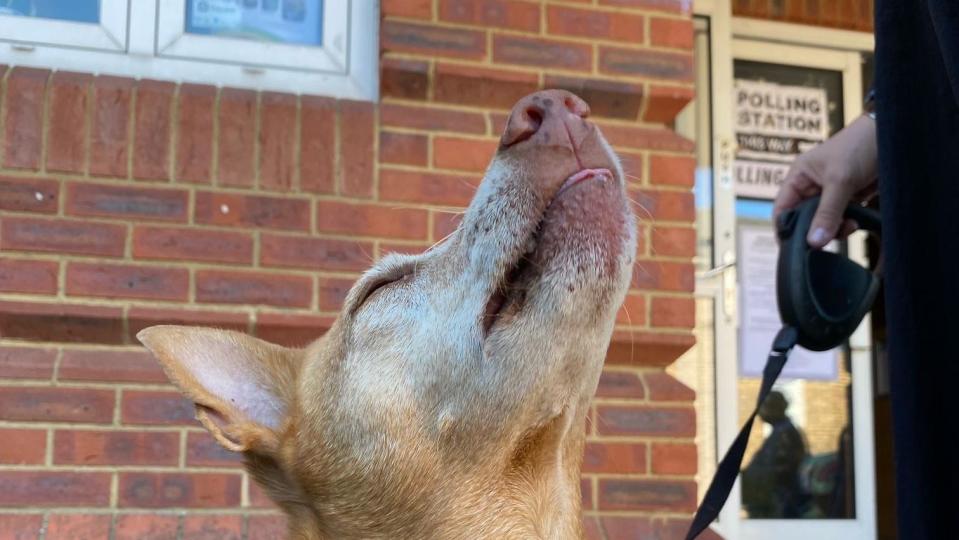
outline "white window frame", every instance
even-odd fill
[[[323,47],[312,47],[295,44],[268,43],[184,33],[186,0],[101,0],[101,25],[13,16],[0,16],[0,64],[17,65],[88,73],[163,80],[371,101],[377,101],[379,83],[378,30],[379,24],[378,3],[367,0],[324,0]]]
[[[100,19],[99,24],[81,23],[63,20],[38,18],[34,17],[0,14],[0,41],[10,43],[23,49],[39,46],[69,46],[93,50],[119,52],[126,50],[128,43],[128,32],[127,19],[129,11],[129,0],[101,0]]]

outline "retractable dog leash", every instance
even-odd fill
[[[776,224],[780,247],[777,269],[777,301],[783,325],[775,338],[763,372],[761,386],[754,409],[718,466],[712,481],[691,523],[685,540],[693,540],[717,518],[738,476],[751,430],[761,404],[765,401],[782,370],[793,347],[799,345],[813,351],[825,351],[841,345],[852,333],[872,306],[879,288],[880,277],[840,254],[810,248],[806,240],[819,201],[816,197],[781,215]],[[859,227],[878,235],[881,231],[881,220],[878,212],[856,205],[848,205],[843,216],[857,222]]]

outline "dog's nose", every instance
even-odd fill
[[[571,127],[577,130],[588,116],[590,111],[586,102],[570,92],[562,90],[543,90],[522,98],[512,109],[504,132],[501,139],[501,145],[507,147],[531,138],[538,133],[543,134],[542,141],[546,143],[571,140],[572,134]]]

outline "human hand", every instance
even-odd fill
[[[862,201],[875,193],[877,174],[877,149],[875,121],[865,115],[860,117],[823,143],[800,155],[795,159],[777,195],[774,205],[774,224],[780,214],[791,209],[804,200],[821,194],[820,203],[813,219],[807,239],[810,246],[819,249],[835,238],[843,225],[843,236],[855,230],[854,222],[843,223],[843,213],[850,200]]]

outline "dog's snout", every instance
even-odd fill
[[[561,90],[544,90],[525,97],[518,102],[511,111],[501,142],[503,146],[507,147],[531,138],[535,135],[541,134],[541,141],[546,144],[569,140],[570,134],[569,123],[572,119],[578,124],[588,116],[590,111],[587,103],[577,96],[569,92]]]

